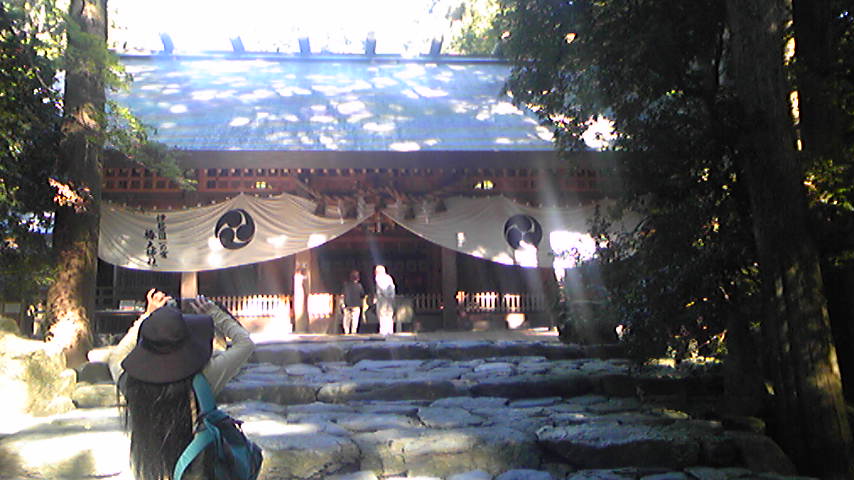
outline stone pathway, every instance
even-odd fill
[[[366,338],[316,338],[259,345],[253,360],[219,397],[225,409],[245,421],[244,430],[264,448],[265,458],[261,479],[314,479],[365,480],[397,477],[454,480],[565,480],[605,479],[681,480],[774,479],[794,476],[794,468],[778,446],[761,432],[761,422],[705,420],[702,406],[714,401],[721,388],[719,376],[665,368],[637,370],[612,346],[583,347],[563,345],[551,339],[443,339],[408,337]],[[82,374],[75,400],[80,408],[68,414],[52,417],[0,440],[0,478],[131,478],[127,470],[127,440],[120,428],[112,385],[96,383],[104,379],[103,365],[92,364]]]

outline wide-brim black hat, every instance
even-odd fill
[[[214,328],[212,318],[208,315],[183,314],[177,309],[170,307],[160,307],[140,324],[137,344],[123,361],[122,366],[127,374],[141,381],[160,384],[173,382],[187,378],[202,370],[211,357]]]

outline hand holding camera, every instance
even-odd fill
[[[147,302],[146,309],[144,314],[149,315],[156,310],[174,301],[172,297],[163,292],[153,288],[147,292],[146,296]]]
[[[188,302],[190,309],[196,313],[201,314],[207,313],[208,307],[213,303],[203,295],[199,295]]]

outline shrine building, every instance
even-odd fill
[[[196,187],[190,191],[127,159],[111,154],[104,163],[98,299],[99,309],[114,310],[155,286],[183,299],[200,293],[220,300],[257,332],[274,324],[288,332],[333,332],[337,295],[350,270],[358,270],[367,293],[373,293],[373,266],[385,265],[397,286],[399,329],[479,328],[479,322],[505,323],[509,326],[548,324],[550,303],[556,293],[555,259],[589,254],[591,240],[585,230],[592,210],[620,186],[612,154],[592,151],[560,155],[554,151],[550,131],[540,125],[533,114],[516,108],[503,88],[511,66],[497,59],[457,57],[220,55],[175,56],[154,54],[120,57],[133,81],[130,91],[112,95],[155,130],[154,139],[178,150],[178,163]]]

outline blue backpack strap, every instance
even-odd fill
[[[190,464],[209,444],[215,440],[219,433],[219,431],[214,432],[207,420],[206,415],[216,408],[214,396],[209,383],[201,372],[195,375],[193,381],[193,386],[199,405],[199,419],[204,421],[205,428],[197,432],[191,442],[185,449],[176,463],[173,473],[173,480],[181,480],[184,472]]]
[[[200,408],[202,416],[211,412],[216,408],[215,398],[209,383],[201,372],[196,374],[193,380],[193,386]]]

